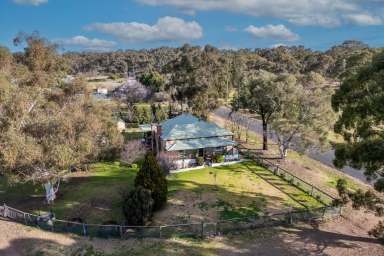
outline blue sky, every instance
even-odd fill
[[[318,50],[324,50],[347,39],[361,40],[373,47],[382,47],[384,43],[384,0],[234,0],[0,0],[0,44],[15,50],[19,50],[12,45],[12,39],[19,31],[26,32],[38,31],[42,36],[59,44],[62,50],[107,50],[153,48],[161,46],[179,46],[186,42],[195,45],[210,44],[220,48],[249,48],[270,47],[281,44],[288,45],[299,45]]]

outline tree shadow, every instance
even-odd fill
[[[269,184],[288,196],[290,198],[305,208],[309,208],[312,206],[316,205],[319,207],[325,206],[323,203],[308,195],[306,193],[290,184],[286,181],[270,172],[269,170],[257,169],[249,167],[246,163],[244,164],[248,169],[248,170],[262,179]]]

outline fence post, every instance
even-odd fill
[[[121,225],[119,226],[120,238],[124,237],[123,236],[123,227]]]
[[[4,214],[3,212],[4,218],[8,218],[8,207],[4,202]]]
[[[27,226],[26,213],[23,213],[24,221],[24,222]]]
[[[314,188],[315,187],[311,186],[311,190],[310,195],[313,196],[313,192]]]
[[[162,226],[159,226],[159,237],[161,240],[162,236]]]
[[[323,207],[322,218],[323,222],[324,220],[325,214],[327,207]]]
[[[201,237],[203,240],[204,236],[204,221],[202,221],[201,224]]]
[[[85,223],[83,223],[82,227],[83,225],[83,235],[86,236],[87,236],[87,228]]]
[[[293,223],[292,209],[290,209],[288,215],[288,224],[292,225]]]

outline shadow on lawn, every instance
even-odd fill
[[[290,228],[276,228],[262,229],[229,235],[221,237],[203,240],[195,239],[178,239],[178,238],[166,240],[152,239],[136,239],[126,240],[122,242],[114,239],[107,240],[94,239],[90,240],[86,238],[73,236],[65,238],[67,241],[62,244],[58,242],[60,238],[49,239],[27,238],[22,237],[8,241],[5,247],[0,247],[0,255],[5,256],[21,256],[25,255],[38,256],[69,256],[92,255],[104,256],[141,255],[168,255],[172,256],[181,255],[189,255],[193,256],[202,255],[253,255],[274,256],[285,255],[283,256],[300,255],[333,255],[338,254],[346,255],[349,250],[357,250],[365,255],[373,255],[371,249],[374,248],[377,253],[382,252],[376,240],[370,238],[354,236],[346,234],[342,234],[305,227],[294,227]],[[45,233],[43,237],[49,237],[49,233]],[[103,250],[108,250],[108,253]]]
[[[305,208],[321,207],[325,205],[311,196],[306,194],[305,192],[297,188],[281,178],[275,175],[268,170],[257,168],[257,169],[249,167],[246,163],[244,165],[248,170],[262,179],[266,182],[280,191]]]
[[[221,184],[218,186],[211,184],[203,184],[189,180],[173,180],[169,182],[171,189],[169,193],[170,198],[175,198],[178,203],[172,203],[173,200],[169,200],[166,209],[171,212],[195,215],[199,212],[201,216],[195,216],[196,218],[200,218],[199,221],[217,221],[217,219],[209,218],[206,213],[213,210],[218,214],[218,218],[223,220],[237,218],[248,217],[263,214],[279,212],[284,211],[285,198],[281,197],[262,193],[263,191],[257,192],[245,191],[239,192],[233,191],[231,186]],[[181,192],[184,196],[179,196]],[[236,179],[232,182],[236,183]],[[213,197],[210,199],[210,194]],[[198,210],[200,207],[200,213]]]
[[[82,176],[69,178],[62,181],[57,198],[52,205],[48,205],[45,200],[45,192],[41,185],[25,184],[4,189],[4,193],[0,193],[0,203],[5,203],[10,206],[23,211],[37,214],[46,212],[51,209],[56,215],[57,218],[69,220],[73,218],[80,218],[87,222],[92,222],[96,221],[100,223],[113,220],[118,222],[122,222],[121,204],[121,195],[122,191],[132,189],[135,175],[122,177],[117,175],[111,176]]]

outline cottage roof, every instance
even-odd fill
[[[203,138],[218,137],[229,136],[233,135],[231,131],[226,130],[213,123],[207,122],[194,116],[190,114],[185,113],[174,118],[168,120],[161,123],[162,134],[161,135],[161,139],[166,140],[173,140],[192,139]]]

